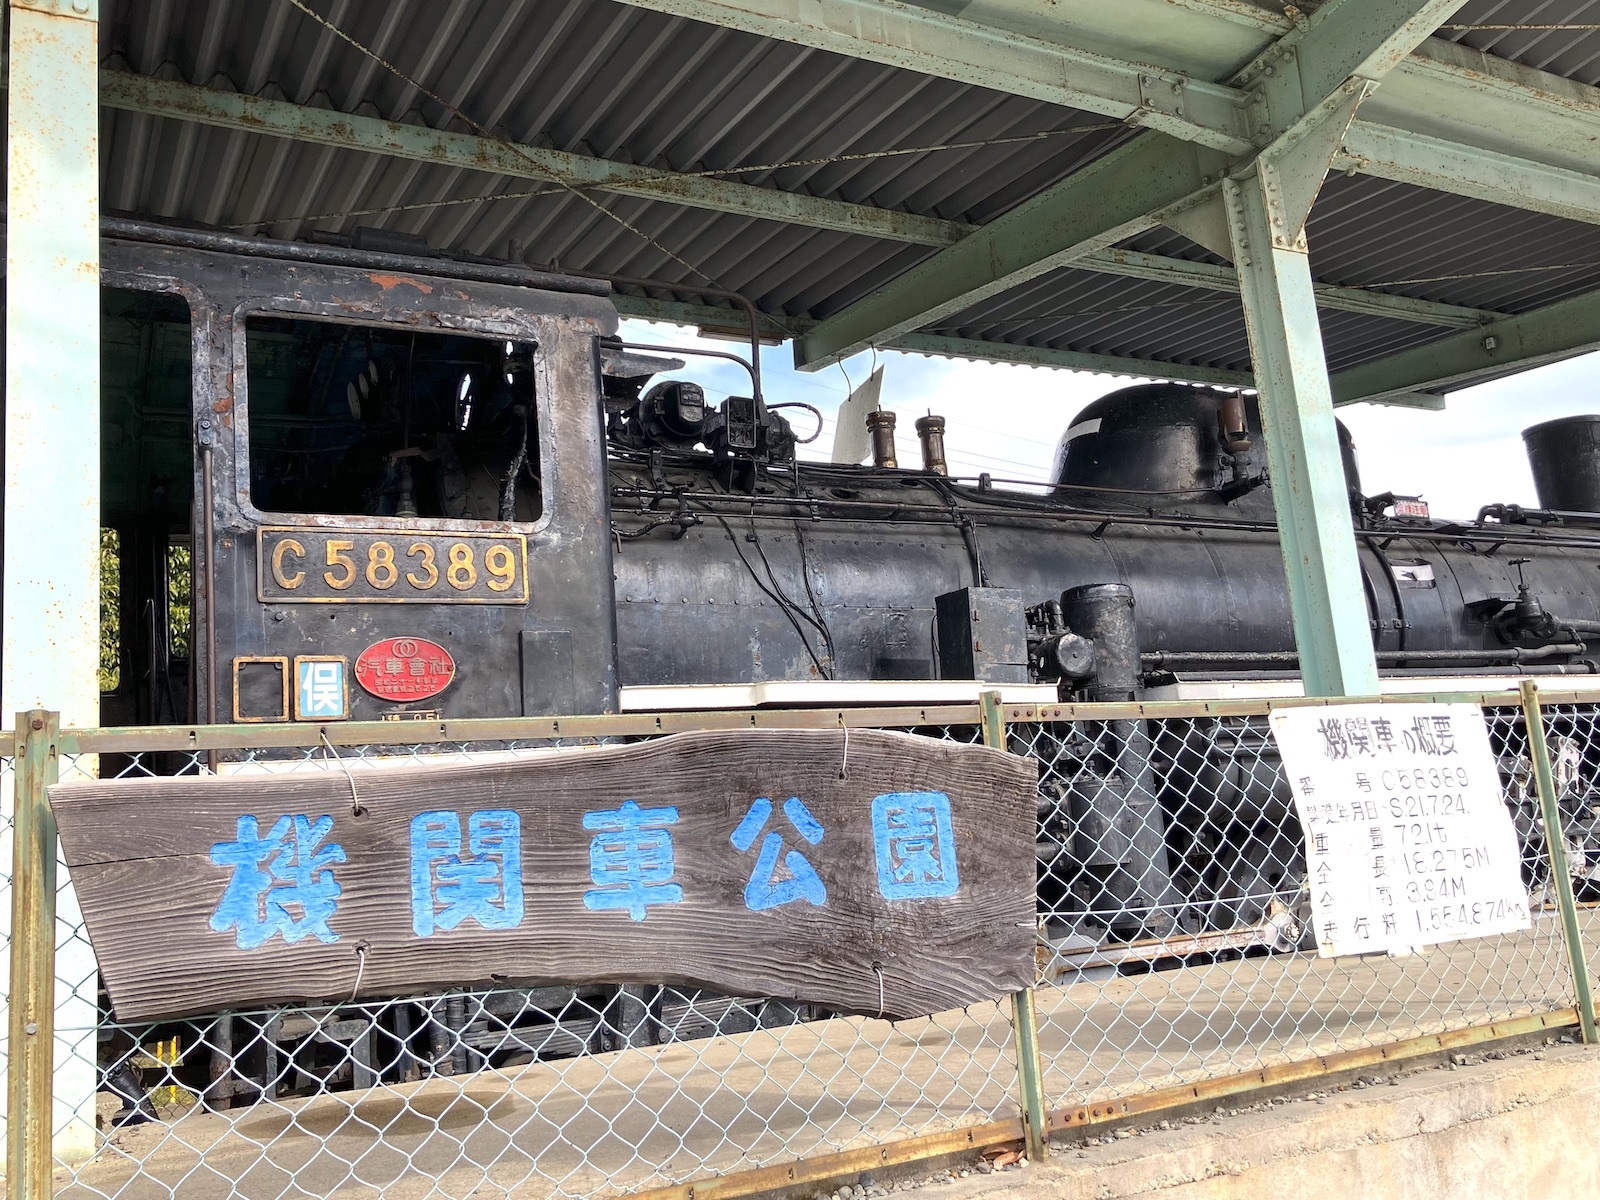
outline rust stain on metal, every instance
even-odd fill
[[[380,273],[373,273],[369,277],[373,282],[386,291],[402,285],[413,287],[423,294],[431,294],[434,289],[432,285],[426,284],[412,277]]]

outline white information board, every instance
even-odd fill
[[[1278,709],[1269,718],[1305,837],[1314,931],[1321,956],[1375,953],[1527,929],[1530,925],[1529,896],[1521,880],[1519,843],[1504,799],[1482,712],[1476,705],[1374,704]]]

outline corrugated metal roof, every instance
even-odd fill
[[[1438,35],[1502,58],[1588,84],[1600,84],[1600,27],[1600,0],[1470,0],[1452,18],[1449,26]]]
[[[329,20],[484,127],[521,142],[680,171],[715,171],[805,160],[805,165],[737,173],[742,183],[981,224],[1137,134],[1093,115],[598,0],[393,0],[318,0]],[[434,247],[501,257],[515,241],[531,259],[581,269],[695,282],[693,268],[774,314],[825,318],[886,283],[934,249],[611,195],[579,196],[555,186],[116,111],[104,114],[104,194],[107,208],[287,237],[372,225],[424,235]],[[1331,179],[1311,219],[1312,265],[1319,280],[1516,313],[1600,286],[1600,229],[1364,177]],[[106,66],[351,112],[444,127],[449,111],[282,0],[107,0],[101,26]],[[1064,268],[939,323],[939,330],[969,337],[1247,370],[1248,353],[1237,299],[1224,294]],[[1572,78],[1600,77],[1600,33],[1455,32],[1446,36]],[[1337,369],[1443,336],[1441,328],[1366,315],[1323,313],[1329,364]],[[1526,0],[1472,0],[1456,19],[1463,24],[1534,21]],[[1178,235],[1157,232],[1128,243],[1139,250],[1219,262]],[[1600,19],[1600,0],[1534,4],[1539,22]],[[977,142],[983,145],[887,157],[853,157],[878,151]]]

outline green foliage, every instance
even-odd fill
[[[173,546],[168,548],[167,563],[167,585],[170,655],[175,658],[185,659],[190,656],[192,617],[192,550],[188,547]]]
[[[102,528],[100,538],[100,586],[99,685],[101,692],[114,692],[120,684],[121,658],[121,579],[120,534],[114,529]]]

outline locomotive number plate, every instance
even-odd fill
[[[334,603],[527,604],[529,597],[526,537],[519,534],[462,534],[376,533],[346,529],[316,529],[301,527],[260,527],[257,534],[258,566],[258,598],[265,603]]]

